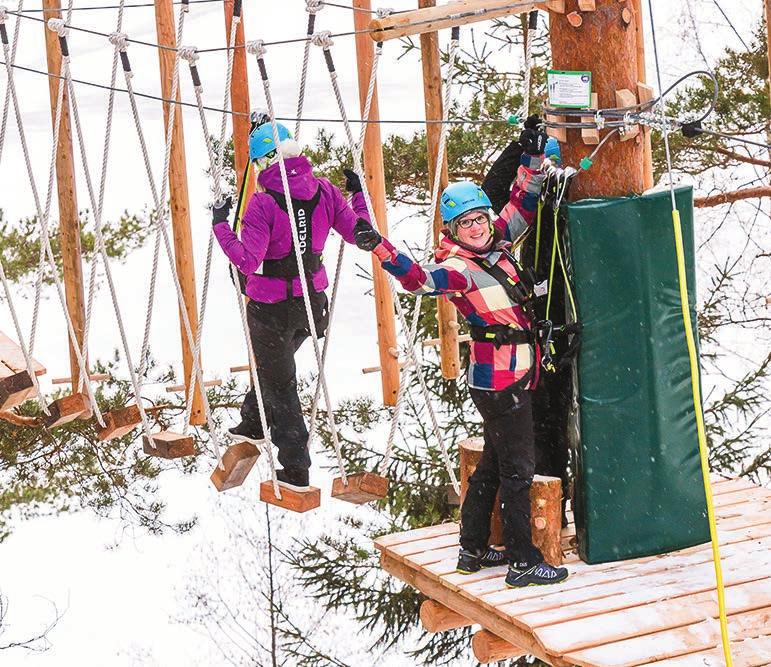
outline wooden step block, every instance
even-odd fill
[[[357,504],[362,504],[386,497],[389,486],[388,478],[369,472],[363,472],[347,476],[348,486],[344,484],[342,478],[334,478],[331,495],[336,499]]]
[[[143,436],[143,452],[148,455],[166,459],[174,459],[189,456],[194,456],[196,452],[194,440],[193,436],[180,434],[170,431],[162,431],[152,435],[152,444],[147,436]]]
[[[443,632],[472,625],[472,622],[466,618],[434,600],[429,599],[423,601],[420,607],[419,616],[422,625],[425,631],[433,633]]]
[[[223,470],[218,464],[211,476],[211,481],[220,492],[239,486],[243,483],[256,462],[260,454],[259,449],[251,442],[240,442],[229,446],[222,458]]]
[[[280,490],[282,498],[280,500],[275,496],[272,481],[269,480],[261,483],[260,488],[260,499],[264,502],[278,506],[288,510],[300,513],[309,511],[320,506],[320,489],[311,486],[308,491],[300,492],[281,485]]]
[[[34,387],[32,379],[26,371],[22,371],[7,376],[0,379],[0,410],[8,410],[21,404],[34,394]]]
[[[483,664],[518,658],[527,654],[527,652],[492,633],[483,629],[474,634],[472,640],[472,647],[474,655],[479,662]]]
[[[628,89],[623,89],[615,91],[616,108],[625,108],[632,107],[637,104],[637,98],[634,92]],[[640,124],[634,124],[629,129],[619,133],[621,143],[627,141],[635,137],[639,134],[640,128]]]
[[[103,414],[105,427],[98,430],[97,435],[100,440],[108,440],[121,437],[129,433],[135,427],[141,423],[141,419],[139,409],[137,405],[130,405],[125,407],[115,409]]]
[[[57,399],[48,405],[50,415],[43,417],[43,422],[47,428],[53,428],[64,425],[78,418],[87,419],[92,416],[92,409],[87,395],[82,393],[75,393],[70,395]]]
[[[586,128],[581,130],[582,139],[584,144],[589,145],[598,145],[600,140],[599,130],[596,128]],[[589,108],[595,111],[598,109],[598,93],[591,93],[591,105]],[[595,121],[594,115],[589,116],[581,116],[581,123],[591,123]]]

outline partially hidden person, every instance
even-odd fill
[[[512,244],[520,239],[533,222],[544,175],[540,172],[547,135],[537,129],[525,128],[519,139],[524,149],[509,199],[498,218],[492,217],[490,199],[478,185],[470,182],[451,183],[441,195],[440,210],[445,226],[434,254],[435,263],[419,265],[378,233],[367,220],[358,220],[355,231],[356,243],[362,249],[374,252],[384,267],[410,292],[448,298],[469,323],[472,339],[467,377],[471,397],[483,420],[484,448],[478,465],[471,478],[461,511],[460,548],[457,571],[470,574],[508,560],[507,587],[560,583],[568,577],[568,569],[548,564],[532,541],[530,522],[530,492],[535,464],[531,393],[537,382],[540,353],[537,345],[531,304],[534,287],[511,252]],[[505,553],[488,548],[491,516],[499,489],[505,546]]]
[[[306,276],[313,319],[318,337],[323,337],[328,324],[328,301],[325,290],[330,283],[321,257],[331,229],[335,229],[349,244],[354,242],[353,232],[357,219],[369,220],[359,178],[353,171],[345,169],[346,189],[352,195],[350,203],[339,189],[328,180],[314,175],[313,167],[285,126],[277,124],[279,146],[275,145],[272,125],[268,122],[253,128],[249,140],[249,156],[257,173],[258,191],[251,196],[242,219],[240,237],[228,224],[232,203],[231,197],[215,204],[211,210],[214,234],[225,255],[245,278],[245,291],[248,298],[247,319],[271,439],[278,449],[278,461],[281,467],[277,472],[279,484],[299,491],[308,490],[311,460],[308,449],[308,432],[301,408],[296,375],[295,354],[311,333],[303,297],[286,198],[280,173],[279,150],[284,158],[302,258],[302,269]],[[241,422],[228,431],[233,438],[258,442],[264,439],[256,394],[253,386],[246,395],[241,408]]]

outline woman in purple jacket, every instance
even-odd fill
[[[260,171],[257,180],[260,191],[252,195],[242,219],[240,239],[227,223],[232,205],[230,197],[213,207],[214,234],[227,257],[246,278],[247,317],[271,438],[279,450],[278,459],[283,469],[277,472],[279,483],[301,491],[308,487],[310,462],[307,431],[298,394],[294,354],[310,335],[277,154],[279,149],[284,158],[315,326],[319,337],[323,336],[328,324],[328,301],[324,291],[330,283],[321,258],[330,230],[334,229],[349,243],[354,243],[353,230],[358,218],[369,219],[359,179],[353,171],[345,170],[346,190],[352,194],[350,204],[338,188],[326,179],[314,176],[312,166],[284,126],[277,124],[280,147],[276,148],[271,123],[265,123],[255,128],[250,135],[250,159]],[[242,422],[229,431],[234,438],[260,441],[264,437],[253,387],[247,394],[241,409]]]

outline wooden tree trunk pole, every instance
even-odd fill
[[[191,328],[195,336],[198,325],[197,300],[193,256],[193,248],[190,221],[188,189],[182,115],[180,106],[176,103],[172,108],[175,115],[172,135],[169,186],[170,203],[176,267]],[[160,45],[176,47],[175,19],[171,0],[155,0],[155,11],[157,39]],[[165,99],[170,99],[175,56],[175,52],[167,49],[158,49],[162,95]],[[180,322],[185,385],[189,384],[193,359],[193,351],[189,345],[180,313]],[[190,424],[205,424],[201,388],[197,382]],[[169,102],[163,103],[164,129],[168,127]],[[181,100],[178,88],[176,100]]]
[[[554,70],[588,70],[592,72],[593,91],[598,94],[599,108],[616,107],[616,92],[623,90],[636,91],[639,72],[637,62],[637,23],[640,17],[628,7],[629,0],[596,0],[596,11],[583,13],[582,25],[578,28],[572,26],[565,16],[578,9],[577,0],[566,0],[566,15],[550,12],[550,39]],[[639,132],[636,137],[622,142],[616,135],[604,145],[594,160],[593,166],[575,179],[571,188],[571,198],[624,196],[641,192],[645,189],[643,137]],[[567,141],[562,145],[563,163],[576,166],[588,153],[590,148],[583,144],[580,129],[567,129],[566,133]],[[602,135],[610,130],[603,130]]]
[[[512,644],[487,630],[483,629],[476,632],[472,638],[472,649],[475,657],[480,663],[485,664],[518,658],[526,655],[526,651]]]
[[[59,215],[59,235],[66,302],[78,344],[82,348],[85,326],[85,307],[80,229],[77,200],[68,94],[65,87],[63,98],[60,127],[56,157],[56,169]],[[60,82],[59,78],[62,58],[57,34],[44,25],[48,71],[52,75],[49,79],[49,90],[53,125],[55,121],[56,105]],[[60,0],[42,0],[46,18],[61,18]],[[71,375],[73,387],[79,382],[80,370],[75,351],[70,340],[69,348]]]
[[[372,261],[382,388],[384,405],[395,406],[399,385],[399,370],[398,359],[389,351],[397,348],[393,301],[384,272],[374,254]],[[368,124],[364,139],[365,175],[380,233],[387,236],[386,199],[384,168],[380,126],[376,121]],[[361,109],[364,110],[374,56],[374,43],[365,31],[356,35],[355,39],[358,68],[358,83]],[[357,31],[367,29],[370,15],[364,11],[354,11],[354,26]],[[370,120],[379,121],[378,95],[376,89],[371,102]],[[371,11],[371,0],[354,0],[354,7]]]
[[[561,480],[558,478],[535,475],[530,491],[531,511],[531,528],[533,544],[541,550],[546,561],[555,566],[559,566],[562,562],[561,536],[562,500]],[[459,443],[460,464],[461,506],[465,498],[468,488],[468,482],[481,458],[484,445],[482,438],[470,438]],[[500,545],[504,543],[499,497],[497,497],[491,520],[490,535],[488,545]]]
[[[231,100],[233,135],[237,192],[241,189],[244,171],[249,162],[248,139],[251,125],[249,116],[250,106],[246,48],[237,48],[234,53],[232,80],[230,95]],[[224,0],[226,40],[230,37],[234,0]],[[244,29],[244,10],[242,6],[241,13],[241,20],[236,31],[236,46],[245,44]],[[247,172],[248,184],[245,194],[247,198],[254,191],[253,174],[251,169]]]
[[[644,32],[644,22],[642,8],[642,0],[633,0],[634,4],[634,8],[636,35],[637,73],[638,83],[647,84]],[[644,158],[643,171],[644,187],[646,190],[654,187],[654,181],[652,157],[651,127],[643,127],[643,144]]]
[[[769,91],[771,97],[771,0],[764,0],[765,18],[766,25],[767,51],[767,59],[769,71],[768,79]],[[771,142],[771,118],[767,122],[767,140]],[[769,151],[769,155],[771,155],[771,148]]]
[[[421,33],[420,38],[425,109],[426,121],[442,120],[443,115],[442,84],[440,55],[437,32]],[[437,302],[437,314],[440,343],[441,372],[445,379],[455,379],[460,375],[457,312],[453,304],[441,297]],[[428,187],[430,192],[433,187],[441,132],[441,124],[434,122],[427,122],[426,128],[427,140]],[[443,224],[437,201],[437,208],[433,211],[434,245],[438,240]],[[441,164],[440,192],[446,187],[449,181],[447,156],[446,151]],[[435,0],[418,0],[419,8],[435,7]]]
[[[419,615],[422,627],[426,632],[437,633],[468,626],[472,624],[468,619],[436,601],[429,599],[422,602],[420,608]]]

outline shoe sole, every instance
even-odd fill
[[[512,584],[505,582],[506,587],[509,589],[515,589],[528,587],[535,586],[542,586],[555,585],[565,581],[569,578],[566,575],[566,577],[557,581],[552,581],[540,583],[532,582],[520,585],[516,584]]]
[[[251,438],[247,436],[232,433],[227,430],[227,434],[230,439],[234,441],[241,442],[245,441],[253,444],[258,447],[262,447],[265,443],[265,438],[261,439]]]
[[[462,575],[470,575],[478,572],[481,570],[465,570],[458,568],[456,568],[455,572]]]

